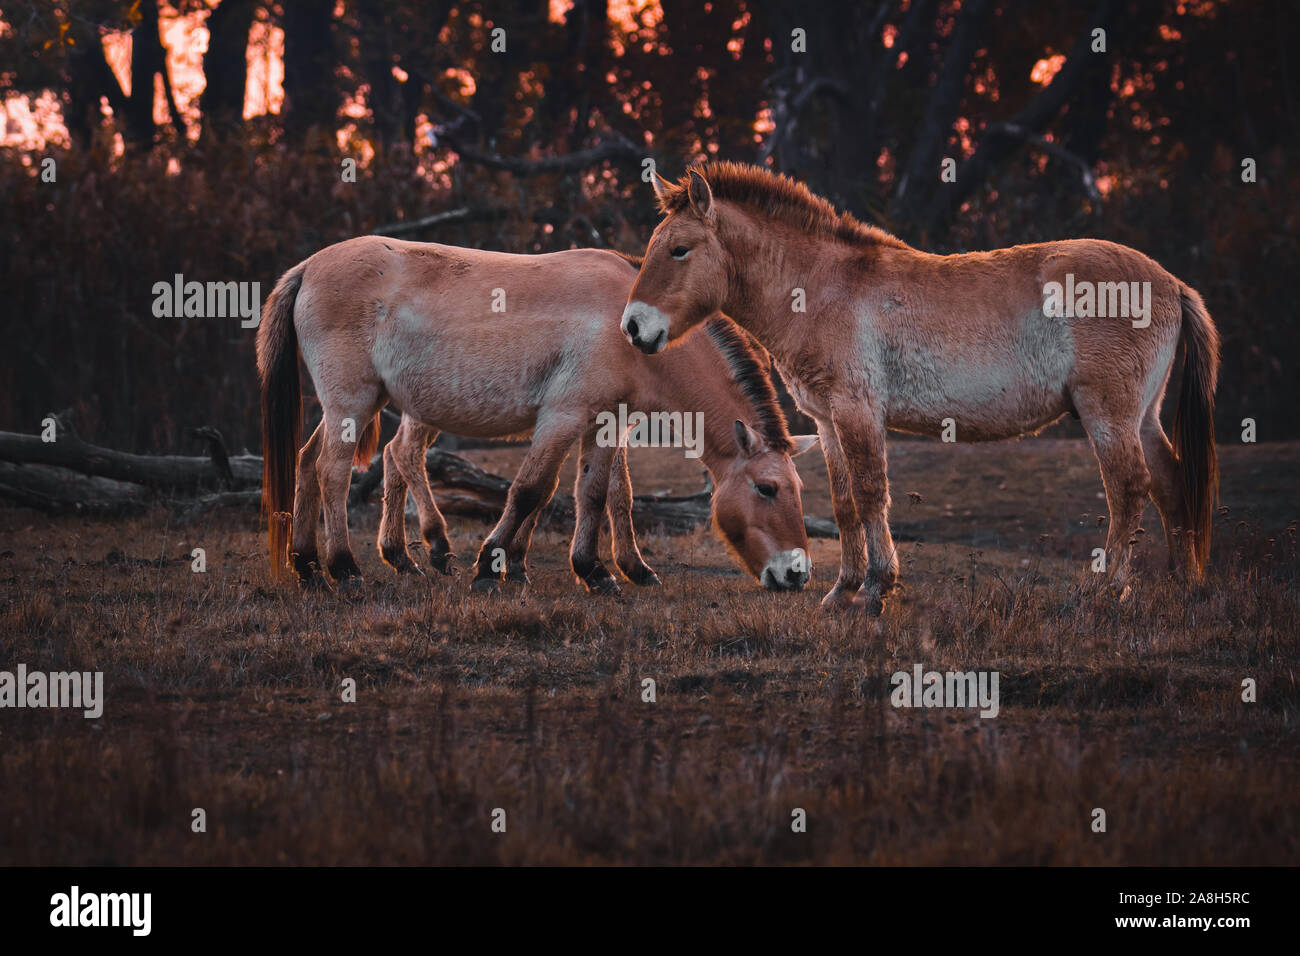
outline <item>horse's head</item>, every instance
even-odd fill
[[[769,590],[801,590],[810,578],[811,566],[801,498],[802,484],[792,458],[814,446],[818,436],[795,436],[790,451],[777,450],[745,422],[735,421],[736,455],[715,471],[716,486],[713,495],[713,518],[715,526],[739,561]]]
[[[622,318],[621,327],[628,340],[645,354],[654,354],[709,317],[721,311],[729,280],[726,254],[717,234],[717,214],[710,187],[699,171],[691,169],[686,185],[674,185],[656,174],[653,181],[660,207],[667,215],[653,233]]]

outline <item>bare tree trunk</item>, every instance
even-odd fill
[[[896,185],[894,199],[898,212],[895,218],[907,219],[923,206],[923,200],[916,197],[927,197],[930,191],[921,189],[922,182],[937,183],[940,156],[956,119],[965,92],[972,59],[981,36],[983,26],[991,5],[990,0],[968,0],[961,8],[938,78],[932,91],[920,132]]]
[[[360,48],[362,68],[370,87],[368,102],[375,130],[380,141],[382,153],[403,138],[403,105],[399,83],[393,73],[394,51],[392,36],[392,25],[388,12],[389,6],[378,0],[360,0],[357,7],[361,27]]]
[[[138,147],[152,146],[156,133],[153,110],[155,96],[154,77],[159,71],[166,69],[159,36],[158,13],[156,0],[144,0],[138,6],[142,21],[132,30],[131,65],[131,90],[124,117],[126,139]]]
[[[199,101],[203,117],[203,138],[213,135],[219,140],[237,131],[242,125],[247,79],[247,49],[250,31],[257,7],[255,0],[223,0],[207,17],[206,25],[209,33],[208,48],[202,61],[206,85]]]
[[[109,106],[117,116],[125,116],[129,110],[129,101],[105,57],[101,39],[96,30],[84,27],[77,32],[77,43],[69,48],[69,106],[65,114],[65,120],[72,138],[82,150],[89,148],[92,138],[101,121],[101,97],[107,99]]]
[[[291,142],[302,143],[312,128],[333,130],[339,106],[339,94],[334,72],[337,60],[332,31],[334,0],[293,0],[283,5],[283,26],[285,34],[284,88],[285,98],[283,123],[286,137]]]

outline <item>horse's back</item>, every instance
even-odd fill
[[[939,435],[944,419],[954,418],[964,439],[992,439],[1034,431],[1072,409],[1070,394],[1082,384],[1135,381],[1145,394],[1168,373],[1181,321],[1181,283],[1147,256],[1127,247],[1086,238],[939,257],[906,249],[890,253],[883,282],[865,306],[876,321],[866,323],[864,347],[889,385],[890,427]]]
[[[532,428],[539,409],[560,394],[589,386],[603,339],[617,332],[616,316],[635,277],[635,269],[614,254],[588,250],[526,256],[368,235],[331,246],[307,260],[296,318],[303,354],[314,379],[324,378],[339,387],[364,380],[379,383],[393,403],[422,421],[465,434],[486,436],[515,434]]]
[[[535,255],[520,255],[431,243],[419,243],[378,236],[362,236],[332,245],[305,260],[304,284],[325,323],[357,323],[380,302],[388,313],[398,305],[428,306],[429,320],[440,324],[465,324],[490,333],[495,326],[518,334],[542,327],[576,312],[621,308],[636,274],[634,266],[613,253],[596,250],[573,250]],[[509,328],[514,322],[527,328]]]

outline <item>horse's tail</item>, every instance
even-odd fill
[[[272,577],[278,580],[283,574],[287,559],[295,491],[297,458],[302,428],[302,409],[298,343],[294,320],[294,305],[302,282],[304,264],[300,263],[282,275],[264,306],[257,334],[257,362],[261,386],[263,453],[262,507],[268,522],[268,540]]]
[[[1194,289],[1183,286],[1181,293],[1182,322],[1180,335],[1184,346],[1184,372],[1173,427],[1172,443],[1177,455],[1189,530],[1193,535],[1193,558],[1196,577],[1202,577],[1209,558],[1211,527],[1217,500],[1218,473],[1214,431],[1214,407],[1219,357],[1219,336],[1200,296]]]

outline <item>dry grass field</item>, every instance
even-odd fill
[[[377,558],[374,505],[351,516],[365,587],[343,595],[271,585],[257,520],[241,512],[214,512],[182,524],[164,504],[140,519],[106,522],[0,509],[0,669],[103,670],[107,699],[101,720],[59,710],[0,710],[0,864],[802,864],[1293,864],[1300,856],[1300,579],[1296,539],[1298,443],[1225,447],[1212,575],[1192,588],[1166,579],[1159,517],[1147,507],[1143,577],[1122,604],[1087,568],[1105,510],[1095,460],[1084,441],[1042,438],[978,448],[896,440],[890,466],[903,589],[879,619],[825,616],[817,607],[838,566],[838,542],[815,540],[813,586],[800,594],[767,594],[739,572],[707,528],[687,536],[642,535],[643,550],[664,586],[600,599],[582,594],[567,567],[567,534],[546,528],[535,537],[530,587],[472,595],[466,574],[397,579]],[[998,670],[1001,713],[984,720],[973,710],[892,708],[889,676],[918,664],[934,670]],[[697,467],[665,450],[633,453],[637,491],[697,489]],[[831,516],[824,469],[815,454],[801,459],[808,513]],[[453,538],[463,570],[488,528],[452,517]],[[466,453],[480,464],[510,474],[520,449],[500,447]],[[190,570],[193,547],[207,551],[207,573]],[[807,832],[791,832],[792,809],[807,811]],[[1243,679],[1257,681],[1258,702],[1242,703]],[[207,832],[191,832],[192,809],[205,809]],[[344,678],[357,681],[356,703],[341,701]],[[1106,810],[1106,832],[1092,832],[1092,809]],[[643,679],[654,679],[657,701],[642,701]],[[494,808],[505,810],[506,832],[491,829]]]

